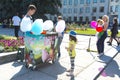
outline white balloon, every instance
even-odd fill
[[[50,20],[46,20],[43,24],[43,30],[46,30],[51,31],[53,28],[53,22]]]
[[[65,21],[64,20],[60,20],[60,22],[59,20],[55,28],[56,30],[56,32],[60,33],[64,31],[65,27]]]
[[[23,32],[30,31],[32,27],[32,24],[30,19],[26,17],[25,16],[22,20],[21,24],[20,25],[20,30]]]

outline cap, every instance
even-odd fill
[[[76,32],[72,30],[69,32],[69,35],[76,37]]]

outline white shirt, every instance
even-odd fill
[[[25,15],[20,24],[20,28],[22,32],[30,31],[31,30],[33,21],[31,16],[29,16]]]
[[[12,20],[13,22],[14,27],[15,26],[19,26],[21,21],[20,17],[16,16],[13,16]]]

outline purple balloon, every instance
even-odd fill
[[[90,25],[91,25],[92,28],[96,28],[97,26],[97,22],[95,21],[91,21]]]

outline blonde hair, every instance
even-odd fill
[[[98,19],[97,22],[98,24],[103,25],[104,23],[105,22],[101,19]]]
[[[109,23],[109,17],[106,15],[105,15],[102,17],[103,18],[101,19],[106,18],[106,22]]]

